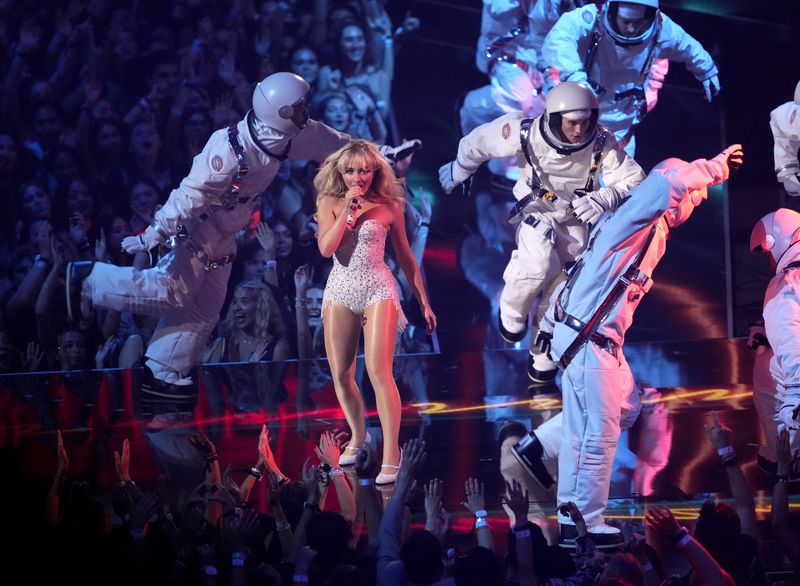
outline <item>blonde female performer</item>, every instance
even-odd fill
[[[354,140],[328,157],[314,181],[317,191],[318,245],[323,257],[334,259],[334,266],[328,279],[323,298],[323,316],[326,351],[336,392],[352,434],[351,440],[340,460],[341,466],[354,463],[358,449],[366,440],[363,400],[353,378],[361,328],[364,332],[366,368],[375,393],[384,440],[381,472],[376,479],[376,484],[389,484],[396,480],[400,457],[398,441],[402,403],[392,373],[394,346],[398,326],[402,331],[407,322],[400,307],[397,289],[391,272],[384,262],[384,250],[387,234],[391,237],[393,251],[419,302],[429,334],[436,328],[436,317],[430,307],[419,270],[407,241],[403,213],[404,201],[401,188],[392,170],[373,144],[363,140]]]

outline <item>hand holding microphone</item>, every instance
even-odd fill
[[[345,195],[345,203],[347,210],[347,216],[346,223],[349,229],[354,229],[358,215],[358,211],[362,206],[363,191],[361,187],[357,185],[352,185]]]

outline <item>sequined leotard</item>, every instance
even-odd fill
[[[323,297],[323,308],[333,303],[341,304],[347,307],[356,315],[362,315],[367,307],[377,302],[388,299],[393,300],[398,311],[398,329],[403,330],[408,323],[400,307],[396,283],[390,270],[384,261],[384,251],[388,228],[376,219],[366,219],[360,223],[355,230],[345,232],[340,245],[334,255],[334,265],[327,282]]]

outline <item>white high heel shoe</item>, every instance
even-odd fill
[[[382,464],[381,468],[389,468],[394,470],[394,473],[379,473],[375,480],[375,485],[384,485],[391,484],[395,483],[397,479],[400,466],[402,463],[403,456],[403,452],[401,449],[400,454],[400,460],[398,465]]]
[[[396,465],[385,464],[380,467],[383,468],[390,468],[396,471],[393,473],[384,473],[382,472],[378,474],[374,481],[376,485],[384,485],[391,484],[395,483],[397,479],[400,466]]]
[[[356,461],[358,452],[362,446],[354,446],[348,445],[341,454],[338,462],[340,466],[345,466],[354,465]],[[368,431],[363,444],[371,444],[371,437]]]

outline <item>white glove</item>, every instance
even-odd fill
[[[453,189],[468,179],[471,174],[461,167],[455,160],[440,167],[439,172],[439,181],[446,194],[452,193]]]
[[[155,229],[148,227],[143,234],[136,236],[131,236],[124,238],[121,244],[122,250],[130,254],[134,254],[140,252],[145,252],[150,250],[163,242],[163,240]]]
[[[576,198],[569,204],[573,211],[573,216],[581,222],[587,224],[595,224],[607,210],[607,209],[602,199],[597,192],[589,192]],[[576,190],[576,195],[580,193],[583,190]]]
[[[717,95],[720,91],[720,86],[718,76],[714,75],[708,79],[702,81],[703,86],[707,102],[711,102],[713,97]]]
[[[784,402],[779,412],[779,419],[781,423],[786,426],[787,429],[792,430],[800,429],[800,423],[792,417],[797,406],[796,400],[789,399],[790,402]]]
[[[796,175],[791,176],[781,180],[784,188],[788,195],[793,196],[800,196],[800,176]]]

